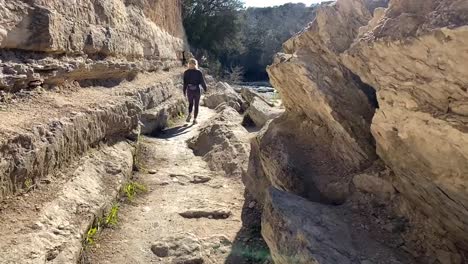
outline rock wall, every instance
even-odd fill
[[[175,65],[185,47],[185,38],[181,15],[181,4],[179,0],[150,1],[136,0],[96,0],[76,1],[42,0],[14,1],[1,0],[0,5],[0,51],[2,81],[0,81],[0,90],[17,90],[30,86],[62,84],[65,80],[82,80],[121,79],[128,78],[141,71],[151,71]]]
[[[53,92],[45,92],[36,98],[32,98],[30,102],[23,102],[4,111],[0,112],[0,119],[2,123],[0,130],[0,200],[6,197],[20,192],[27,187],[26,182],[35,183],[44,177],[65,168],[74,160],[78,158],[100,142],[118,139],[123,140],[127,138],[135,140],[140,132],[139,128],[141,117],[151,113],[156,109],[167,112],[172,109],[174,113],[161,113],[161,118],[152,120],[160,126],[167,120],[167,116],[177,116],[179,109],[173,105],[183,105],[181,90],[177,89],[175,85],[180,78],[180,72],[141,76],[132,82],[126,83],[111,89],[106,89],[102,87],[81,89],[72,93],[60,94]],[[146,129],[152,126],[149,119],[145,121]],[[37,105],[41,105],[42,109],[38,110]],[[143,131],[148,134],[153,131]]]
[[[406,250],[423,263],[463,263],[468,247],[468,166],[468,107],[468,70],[467,66],[468,6],[466,1],[391,0],[387,9],[384,1],[339,0],[333,3],[322,4],[313,23],[302,32],[284,44],[284,53],[280,53],[268,70],[272,84],[280,93],[287,112],[263,129],[252,143],[250,163],[243,180],[254,197],[265,204],[263,222],[265,235],[277,263],[289,263],[282,254],[288,250],[281,232],[299,233],[306,232],[309,226],[289,228],[284,226],[281,221],[295,217],[284,212],[278,225],[270,216],[283,200],[271,200],[267,191],[270,186],[301,196],[312,202],[352,205],[360,192],[371,193],[375,203],[383,205],[410,223],[403,235]],[[370,174],[382,161],[387,169]],[[304,263],[312,263],[313,255],[304,258]],[[316,250],[312,237],[308,242]],[[436,256],[429,260],[422,256]],[[373,18],[368,10],[374,10]]]
[[[386,11],[379,11],[380,15],[375,17],[372,26],[363,31],[356,42],[343,56],[345,64],[365,81],[376,89],[380,108],[376,113],[372,125],[372,133],[377,143],[377,153],[395,172],[394,183],[397,189],[409,200],[411,204],[429,218],[440,233],[449,232],[447,236],[453,239],[463,248],[468,249],[468,95],[468,46],[468,5],[466,1],[403,1],[393,0]],[[411,208],[406,214],[413,214]]]
[[[65,167],[72,160],[82,155],[91,147],[110,138],[135,138],[139,132],[139,121],[143,122],[143,133],[150,133],[167,122],[168,112],[178,112],[181,104],[180,90],[175,89],[175,79],[181,78],[179,70],[171,70],[175,65],[180,65],[181,53],[186,47],[185,35],[182,23],[181,0],[80,0],[72,1],[50,0],[0,0],[0,110],[0,118],[2,125],[0,129],[0,198],[19,192],[24,186],[24,182],[34,181]],[[163,70],[170,73],[144,73],[157,72]]]
[[[341,64],[339,54],[349,47],[358,33],[359,27],[367,24],[371,17],[366,7],[359,0],[350,0],[322,6],[317,12],[317,16],[314,22],[300,34],[287,41],[284,45],[284,53],[278,54],[273,65],[268,68],[271,82],[280,93],[287,112],[283,116],[273,121],[252,143],[251,162],[248,173],[244,178],[247,187],[252,186],[251,192],[258,200],[262,200],[266,189],[269,185],[301,195],[315,201],[322,201],[328,203],[342,203],[349,194],[348,186],[351,179],[350,175],[369,165],[376,157],[373,141],[370,131],[370,124],[375,109],[365,92],[369,88]]]

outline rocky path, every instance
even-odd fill
[[[139,164],[143,169],[137,174],[138,180],[148,187],[149,191],[129,204],[121,205],[119,215],[119,222],[116,228],[103,230],[95,245],[89,247],[86,257],[86,263],[211,263],[246,263],[246,260],[235,258],[236,253],[232,249],[242,225],[241,217],[244,200],[244,188],[240,179],[228,179],[221,174],[210,171],[205,161],[194,155],[192,150],[187,147],[186,141],[198,133],[198,129],[214,115],[213,111],[202,107],[200,125],[182,124],[169,129],[159,138],[142,138]]]

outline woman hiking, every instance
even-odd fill
[[[184,84],[183,91],[189,102],[189,113],[187,117],[186,122],[190,122],[191,118],[192,111],[194,110],[194,118],[193,123],[197,125],[197,119],[199,111],[199,105],[201,94],[200,84],[206,93],[207,88],[203,74],[198,68],[198,60],[191,58],[188,63],[188,68],[184,73]]]

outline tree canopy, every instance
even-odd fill
[[[215,56],[219,56],[227,50],[229,50],[236,45],[237,35],[240,29],[238,12],[243,9],[243,2],[239,0],[184,0],[183,6],[184,24],[189,42],[193,48],[206,51]]]
[[[206,58],[201,64],[210,68],[214,74],[224,75],[225,71],[238,74],[241,67],[246,81],[267,80],[266,66],[272,63],[273,55],[281,49],[282,43],[314,19],[315,15],[315,7],[307,7],[303,4],[286,4],[278,7],[256,8],[244,9],[242,0],[184,0],[183,7],[184,24],[188,40],[197,59]]]

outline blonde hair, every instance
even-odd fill
[[[190,59],[189,60],[188,64],[189,68],[199,69],[198,68],[198,61],[196,59],[192,58]]]

